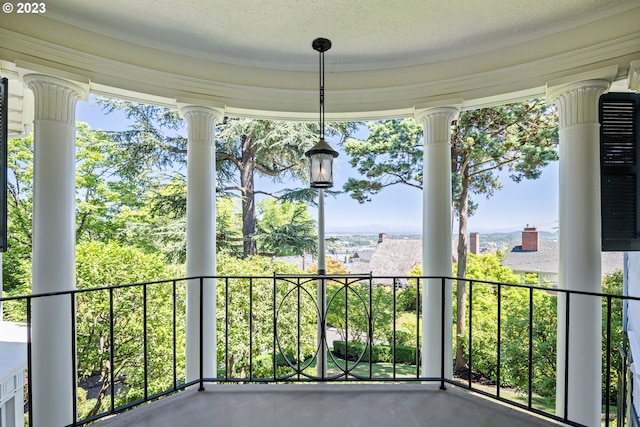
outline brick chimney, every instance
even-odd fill
[[[379,235],[378,244],[382,243],[385,239],[386,237],[386,233],[379,233]]]
[[[479,254],[480,252],[480,236],[478,232],[472,232],[471,234],[470,232],[469,252],[473,254]]]
[[[539,245],[539,233],[536,227],[527,225],[522,232],[522,251],[538,251]]]

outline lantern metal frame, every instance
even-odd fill
[[[331,147],[325,140],[325,115],[324,102],[325,98],[324,85],[325,80],[324,76],[325,72],[324,53],[331,48],[331,44],[330,40],[323,38],[318,38],[313,41],[312,45],[313,49],[319,52],[319,59],[320,99],[319,142],[304,154],[310,159],[310,187],[319,189],[330,188],[333,186],[333,159],[338,156],[338,152]]]

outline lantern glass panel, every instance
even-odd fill
[[[311,186],[315,188],[328,188],[333,186],[332,168],[333,158],[333,154],[321,153],[316,153],[310,156],[311,164],[310,176]]]

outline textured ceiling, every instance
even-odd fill
[[[317,115],[318,55],[310,45],[317,36],[331,39],[333,46],[326,54],[327,115],[331,119],[370,119],[413,115],[414,109],[453,101],[467,108],[544,95],[547,84],[602,69],[615,80],[626,78],[632,61],[640,60],[640,0],[316,0],[47,0],[45,14],[0,14],[0,73],[42,72],[86,83],[91,91],[166,105],[187,101],[222,107],[233,116],[310,119]]]
[[[332,39],[331,64],[343,70],[376,69],[428,63],[452,57],[477,53],[514,44],[589,22],[615,12],[615,6],[625,3],[621,0],[402,0],[395,2],[388,0],[184,0],[180,1],[130,0],[89,1],[85,0],[52,0],[47,3],[47,17],[85,29],[141,45],[227,63],[281,69],[308,69],[316,64],[310,44],[315,37],[324,37]]]

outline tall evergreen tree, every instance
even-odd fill
[[[308,180],[308,162],[304,154],[318,139],[318,124],[313,123],[227,118],[218,127],[216,135],[216,166],[218,174],[218,193],[236,192],[240,194],[242,206],[242,235],[244,256],[257,255],[256,232],[256,194],[264,194],[285,200],[313,202],[316,192],[310,188],[284,189],[275,193],[270,193],[256,188],[255,181],[256,175],[266,177],[277,183],[291,180],[303,183]],[[101,98],[100,102],[107,112],[121,110],[134,123],[130,130],[112,133],[112,138],[128,148],[127,157],[122,159],[121,171],[136,176],[134,172],[148,164],[154,164],[175,176],[175,170],[183,170],[186,163],[186,139],[180,135],[185,125],[175,111],[164,108],[139,104],[127,101]],[[169,192],[160,203],[167,209],[181,212],[185,207],[184,197],[173,197],[181,192]],[[327,134],[344,137],[355,129],[355,123],[328,124]],[[137,179],[159,178],[159,173],[141,175]]]
[[[516,182],[526,179],[538,179],[545,165],[557,159],[557,111],[541,100],[534,100],[462,112],[454,125],[451,139],[453,204],[452,208],[459,220],[458,237],[458,258],[457,277],[466,278],[467,229],[468,217],[477,209],[469,194],[491,196],[502,187],[497,173],[506,169],[510,178]],[[401,184],[419,188],[423,187],[422,154],[422,129],[412,120],[391,120],[369,124],[370,134],[366,140],[349,139],[344,145],[345,150],[351,158],[350,162],[365,178],[348,180],[344,187],[357,201],[364,202],[386,187]],[[462,280],[457,291],[457,333],[460,337],[465,331],[466,292]],[[462,345],[458,345],[456,353],[456,367],[462,367],[466,363]]]

